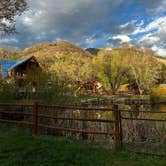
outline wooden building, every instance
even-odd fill
[[[21,79],[19,80],[24,80],[24,79],[26,76],[28,70],[36,68],[37,69],[38,69],[42,70],[42,68],[40,64],[34,56],[29,56],[31,57],[28,57],[19,61],[7,60],[0,60],[0,74],[1,78],[7,81],[8,82],[10,82],[15,81]]]

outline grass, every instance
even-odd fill
[[[31,135],[31,131],[28,129],[3,125],[0,125],[0,165],[5,166],[122,166],[120,165],[127,166],[149,166],[147,165],[156,166],[166,166],[166,162],[165,158],[149,157],[141,155],[132,154],[126,151],[117,151],[109,149],[103,148],[94,143],[90,143],[83,141],[79,141],[57,137],[49,136],[42,136],[35,138]]]

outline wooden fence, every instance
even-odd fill
[[[13,124],[19,125],[32,126],[33,128],[33,132],[34,136],[38,136],[39,134],[39,129],[51,129],[60,132],[67,132],[76,133],[96,135],[103,135],[112,136],[114,140],[115,147],[122,147],[123,137],[123,131],[122,120],[126,120],[147,121],[151,121],[162,122],[166,123],[166,119],[154,119],[140,118],[136,118],[125,116],[124,117],[123,113],[135,113],[135,111],[124,110],[120,110],[117,105],[115,105],[111,108],[88,107],[69,106],[51,105],[41,104],[37,102],[36,102],[32,104],[28,104],[20,103],[22,104],[10,103],[0,103],[0,108],[4,107],[2,108],[4,109],[0,109],[0,123]],[[85,130],[77,128],[72,128],[62,127],[50,124],[45,124],[40,122],[40,118],[45,119],[50,119],[66,121],[68,120],[73,121],[89,122],[113,124],[114,128],[112,131],[97,131]],[[41,114],[39,110],[43,108],[49,108],[65,110],[75,110],[90,111],[90,110],[102,112],[104,111],[108,111],[113,113],[113,119],[109,119],[91,118],[88,117],[84,118],[66,117],[62,116],[53,115],[46,112]],[[14,116],[18,115],[31,117],[32,119],[31,121],[19,119],[5,118],[3,118],[7,115]],[[22,111],[18,111],[16,110],[20,107],[26,108],[30,108],[31,111],[27,112]],[[161,114],[166,113],[166,112],[157,112],[141,111],[144,113],[153,113],[153,114],[157,113]],[[8,108],[9,107],[15,108],[15,110],[13,111],[7,110]]]
[[[53,129],[56,131],[62,131],[69,132],[86,134],[99,135],[106,135],[113,136],[114,138],[115,146],[117,147],[121,146],[121,138],[122,138],[120,122],[120,111],[118,111],[118,107],[116,106],[115,105],[113,109],[105,108],[95,108],[81,107],[69,106],[49,105],[40,104],[37,102],[33,103],[35,104],[24,104],[4,103],[0,103],[0,107],[10,107],[29,107],[34,111],[30,112],[27,112],[0,110],[0,114],[3,115],[16,115],[29,116],[33,117],[33,121],[17,120],[6,119],[2,118],[2,115],[0,118],[0,123],[14,124],[19,125],[25,125],[32,126],[34,127],[33,132],[34,135],[37,136],[39,135],[39,128],[42,128]],[[112,111],[114,114],[114,120],[105,119],[87,118],[74,118],[68,117],[58,116],[47,114],[41,114],[39,110],[42,108],[47,108],[61,109],[76,110],[81,110],[88,111],[86,110],[105,111]],[[102,123],[110,123],[114,124],[114,131],[93,131],[85,130],[70,128],[59,127],[54,125],[48,125],[40,123],[39,122],[39,118],[50,119],[62,120],[64,121],[68,120],[73,121],[78,121]]]

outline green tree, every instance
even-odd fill
[[[156,59],[153,54],[151,50],[147,49],[143,49],[136,47],[134,48],[132,48],[128,49],[128,53],[127,53],[130,60],[129,62],[130,72],[130,83],[134,81],[137,86],[138,90],[141,95],[146,93],[150,91],[150,90],[157,82],[161,70],[161,66]]]
[[[159,82],[160,84],[165,83],[166,83],[166,65],[165,64],[161,64],[161,70]]]
[[[120,50],[116,49],[118,50],[109,51],[107,50],[103,50],[99,52],[97,57],[94,57],[93,62],[93,68],[94,74],[100,81],[106,89],[110,89],[112,94],[115,94],[117,91],[119,87],[126,79],[126,74],[128,70],[127,61],[126,56],[121,54]]]
[[[81,81],[86,81],[90,79],[92,74],[91,67],[91,58],[89,57],[83,57],[83,56],[76,53],[71,53],[69,54],[54,54],[47,64],[51,64],[49,65],[51,66],[47,67],[50,73],[56,73],[56,74],[60,79],[61,77],[65,78],[71,82],[74,83],[78,81],[83,82]]]
[[[0,94],[0,100],[5,101],[7,101],[15,99],[15,86],[12,84],[8,83],[5,81],[1,79],[0,80],[0,92],[1,96]]]
[[[63,77],[60,78],[54,74],[47,73],[39,69],[33,68],[32,68],[27,71],[25,81],[25,85],[24,85],[27,90],[27,99],[34,100],[34,99],[37,100],[57,103],[60,104],[64,103],[67,104],[73,102],[74,102],[74,90],[70,85],[68,81]]]

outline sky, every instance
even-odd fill
[[[7,36],[0,37],[0,47],[24,48],[41,42],[50,41],[66,40],[83,48],[89,48],[91,47],[100,48],[104,47],[109,49],[113,49],[118,47],[125,43],[132,45],[138,45],[150,48],[158,55],[166,57],[166,0],[27,0],[29,8],[30,9],[20,16],[16,16],[16,26],[18,33]]]

